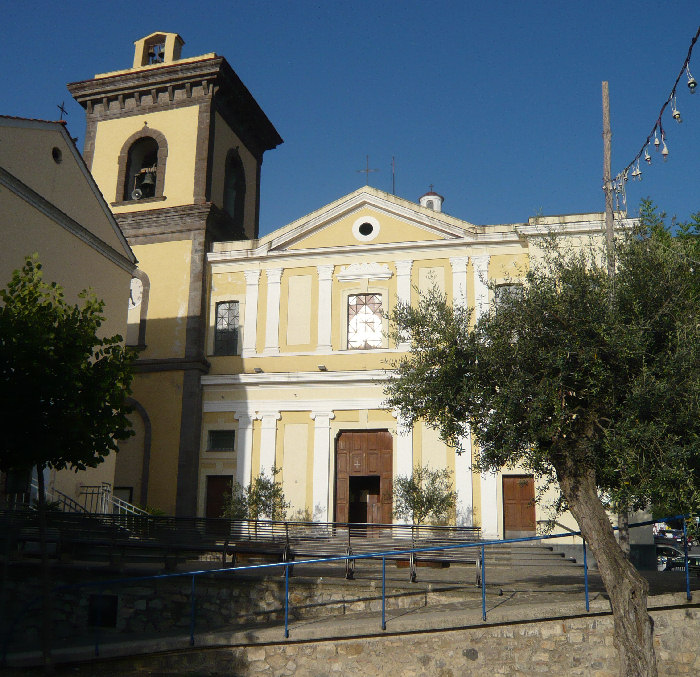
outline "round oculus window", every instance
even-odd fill
[[[355,221],[352,227],[353,235],[358,241],[367,242],[375,239],[379,233],[380,227],[378,220],[370,216],[364,216]]]
[[[62,151],[57,147],[53,147],[52,152],[52,157],[55,163],[60,164],[62,161]]]

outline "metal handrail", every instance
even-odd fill
[[[285,567],[285,612],[284,637],[289,638],[289,574],[291,566],[306,564],[322,564],[353,559],[382,559],[382,630],[386,630],[386,594],[385,590],[386,576],[386,557],[470,548],[479,548],[480,554],[477,563],[480,573],[479,580],[482,596],[482,619],[486,622],[486,571],[485,550],[486,546],[500,546],[509,544],[553,539],[572,535],[571,533],[552,534],[503,540],[493,540],[457,543],[448,545],[407,549],[347,555],[341,555],[324,558],[251,565],[187,572],[181,572],[98,581],[93,581],[57,586],[52,589],[51,593],[63,590],[96,587],[101,591],[104,587],[191,576],[190,645],[195,646],[196,579],[201,576],[216,574],[234,574],[241,571],[263,570],[278,567]],[[35,602],[41,598],[39,594],[26,603],[23,609],[11,622],[3,642],[0,666],[5,664],[7,649],[13,630]],[[683,520],[685,534],[687,514],[629,524],[630,529],[672,519]],[[588,571],[585,539],[584,541],[584,578],[586,611],[589,611]],[[693,600],[690,590],[688,552],[686,539],[685,548],[686,592],[688,601]],[[97,633],[95,644],[95,655],[99,657],[99,636]],[[581,531],[572,533],[581,536]]]

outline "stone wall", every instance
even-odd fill
[[[134,637],[190,633],[192,576],[143,581],[126,582],[117,586],[93,585],[78,588],[70,587],[85,580],[84,573],[67,571],[52,576],[53,586],[69,586],[55,592],[53,600],[53,632],[56,645],[76,645],[90,641],[98,631],[102,641],[123,637],[127,641]],[[284,620],[284,579],[280,577],[254,581],[239,575],[226,574],[198,577],[195,588],[195,629],[197,633],[267,624]],[[381,583],[361,585],[338,579],[320,582],[315,579],[291,578],[289,621],[381,610]],[[10,631],[9,652],[35,649],[39,646],[40,608],[36,592],[41,589],[39,578],[16,569],[5,585],[5,601],[0,620],[0,641]],[[465,593],[460,591],[435,591],[396,589],[388,585],[386,591],[386,609],[415,608],[458,601]],[[115,618],[110,619],[109,598],[114,604]],[[91,571],[90,578],[96,583],[100,575]],[[34,607],[27,607],[27,600],[35,600]],[[96,613],[98,604],[101,608],[100,615]]]
[[[609,614],[547,621],[505,624],[447,631],[403,634],[358,639],[278,643],[254,646],[185,651],[109,662],[101,674],[118,675],[151,674],[151,670],[165,671],[169,674],[246,675],[266,674],[317,677],[352,674],[412,677],[422,676],[437,677],[504,675],[511,677],[539,675],[617,677],[618,663],[612,635],[613,621]],[[700,611],[696,605],[686,607],[653,610],[651,614],[655,622],[655,640],[660,675],[685,675],[700,674],[700,653],[697,646],[700,633]]]

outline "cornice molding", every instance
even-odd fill
[[[291,372],[248,374],[237,374],[209,375],[203,376],[201,382],[204,387],[223,386],[237,386],[274,387],[287,386],[294,387],[302,385],[344,386],[351,385],[379,385],[390,378],[390,372],[386,370],[369,370],[367,371],[305,372]],[[328,405],[327,400],[325,410]]]
[[[387,264],[374,262],[357,262],[342,267],[340,271],[335,274],[336,279],[342,282],[361,280],[387,280],[393,277],[393,273]]]
[[[278,400],[262,401],[257,405],[249,400],[237,400],[203,401],[203,413],[234,413],[235,417],[239,419],[243,416],[252,420],[256,418],[258,411],[262,412],[274,409],[281,411],[294,411],[325,412],[321,415],[331,414],[335,411],[348,410],[387,410],[383,405],[383,399],[377,398],[354,398],[350,399],[334,399],[332,405],[332,411],[329,411],[329,404],[327,400],[310,399],[289,401],[285,400]]]

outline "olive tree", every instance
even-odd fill
[[[519,465],[559,485],[561,508],[570,510],[596,559],[611,602],[621,675],[657,675],[652,621],[647,611],[647,585],[617,544],[601,493],[625,506],[670,505],[687,509],[698,504],[697,468],[700,457],[700,273],[698,250],[698,217],[675,238],[662,226],[652,205],[644,203],[640,229],[616,244],[616,276],[609,278],[600,252],[584,249],[563,251],[551,240],[541,264],[533,263],[524,278],[522,295],[509,295],[474,324],[470,310],[451,305],[435,290],[421,297],[418,306],[398,305],[391,318],[395,339],[412,342],[411,352],[397,363],[387,390],[387,404],[411,422],[422,418],[439,431],[443,440],[457,447],[470,428],[478,443],[477,470],[491,470]]]
[[[457,493],[451,489],[452,483],[452,472],[447,469],[432,469],[426,465],[414,467],[411,475],[404,476],[400,475],[395,478],[393,487],[394,511],[395,517],[411,521],[415,525],[421,525],[429,516],[437,520],[444,519],[456,505]]]

